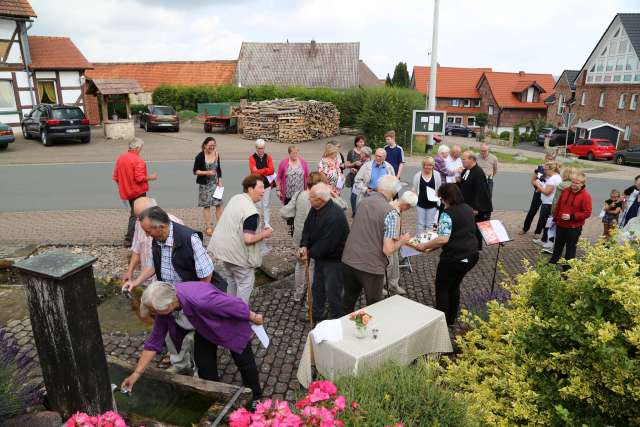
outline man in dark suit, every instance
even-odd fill
[[[462,156],[462,161],[464,169],[461,176],[459,185],[466,204],[467,203],[473,209],[476,223],[489,220],[493,210],[490,189],[484,171],[477,164],[476,154],[470,151],[465,151]],[[482,237],[480,232],[476,229],[476,233],[478,240],[478,248],[482,251]]]

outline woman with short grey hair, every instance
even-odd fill
[[[437,221],[438,212],[440,203],[436,193],[442,184],[442,180],[441,176],[438,172],[434,172],[435,160],[431,157],[425,157],[422,161],[422,170],[416,173],[413,178],[413,190],[418,196],[416,226],[416,233],[418,234],[432,230]]]
[[[252,389],[254,399],[259,399],[262,395],[257,368],[251,345],[252,330],[251,324],[261,325],[263,321],[262,315],[257,314],[250,310],[248,305],[238,297],[231,296],[219,290],[209,282],[189,282],[177,283],[174,287],[168,283],[156,281],[150,284],[141,295],[140,317],[154,319],[153,329],[144,344],[144,349],[132,374],[123,381],[121,388],[130,391],[157,353],[163,350],[167,333],[174,344],[179,351],[189,330],[195,330],[194,345],[194,358],[199,377],[206,380],[218,381],[217,352],[218,345],[229,349],[232,357],[241,374],[244,385]]]

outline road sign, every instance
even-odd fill
[[[443,134],[445,130],[446,118],[446,111],[424,110],[414,110],[413,112],[412,133],[416,135]]]
[[[576,115],[576,113],[572,112],[566,112],[562,114],[564,125],[568,130],[572,125]]]

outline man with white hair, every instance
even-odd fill
[[[342,258],[344,266],[344,309],[346,314],[354,311],[355,304],[364,288],[366,304],[371,305],[381,299],[385,272],[388,262],[388,257],[398,250],[410,240],[410,234],[399,235],[399,212],[392,207],[389,202],[394,198],[401,188],[400,180],[393,175],[388,175],[379,179],[377,183],[377,190],[362,200],[355,215],[350,233],[346,242]]]
[[[120,155],[116,160],[112,178],[118,186],[120,199],[128,202],[130,207],[130,215],[128,223],[127,231],[124,238],[125,246],[130,247],[133,237],[136,218],[134,214],[133,205],[136,199],[145,196],[149,188],[148,182],[158,179],[155,173],[148,174],[146,164],[140,155],[145,141],[139,138],[134,138],[129,144],[127,152]]]
[[[341,317],[344,313],[342,305],[343,279],[341,260],[345,243],[349,234],[349,228],[347,219],[343,209],[332,200],[332,188],[325,183],[319,183],[311,188],[309,194],[309,201],[312,207],[305,221],[300,244],[300,258],[304,260],[308,257],[315,261],[313,284],[312,288],[313,302],[313,321],[317,323],[327,318],[334,319]],[[325,316],[325,306],[328,300],[329,316]]]
[[[370,160],[362,165],[354,179],[354,191],[356,191],[358,195],[358,202],[371,191],[376,190],[379,179],[384,176],[390,175],[395,177],[395,172],[393,166],[385,160],[387,155],[386,151],[382,148],[375,149],[374,159]]]
[[[255,153],[249,157],[249,165],[250,173],[262,176],[264,187],[264,193],[262,198],[256,205],[258,210],[262,210],[262,217],[265,227],[270,228],[270,201],[271,189],[275,184],[275,170],[272,155],[266,154],[265,150],[266,142],[262,139],[257,139],[255,142]]]
[[[493,193],[494,180],[496,175],[498,171],[498,161],[497,157],[493,154],[489,152],[489,145],[483,142],[480,146],[480,155],[476,159],[478,166],[484,171],[488,184],[491,197]]]
[[[446,171],[445,171],[447,183],[454,183],[458,182],[462,171],[464,169],[462,161],[460,157],[461,153],[461,147],[458,145],[454,145],[451,150],[449,155],[445,161],[446,165]]]
[[[399,286],[400,272],[400,264],[399,251],[396,251],[388,257],[389,263],[386,270],[386,278],[388,287],[390,291],[404,296],[407,292],[401,287]],[[400,220],[396,223],[397,230],[395,234],[399,237],[401,234],[401,223],[402,213],[416,206],[418,201],[418,197],[417,194],[411,191],[405,191],[400,197],[390,202],[390,205],[398,212]]]

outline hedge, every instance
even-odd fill
[[[331,102],[339,109],[341,126],[356,126],[363,130],[371,146],[381,146],[384,142],[383,133],[391,128],[396,131],[398,143],[408,148],[411,135],[411,118],[413,109],[423,109],[425,100],[425,96],[412,89],[387,88],[355,89],[306,88],[296,87],[262,86],[247,88],[241,88],[233,85],[219,86],[200,85],[196,86],[177,86],[161,85],[153,93],[153,104],[170,105],[178,111],[187,110],[197,111],[197,104],[207,102],[238,102],[242,99],[256,101],[283,98],[295,98],[301,100],[314,100]]]

